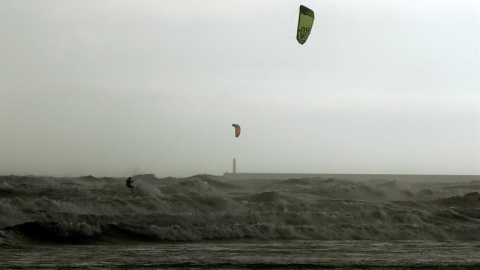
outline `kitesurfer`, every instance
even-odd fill
[[[126,187],[127,187],[131,189],[135,187],[131,184],[135,181],[130,177],[126,180]]]

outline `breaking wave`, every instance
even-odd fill
[[[254,180],[246,181],[226,181],[220,176],[200,175],[184,178],[165,178],[159,179],[152,175],[136,176],[135,189],[127,189],[123,178],[96,178],[91,176],[76,178],[28,177],[8,176],[0,177],[0,245],[15,245],[28,241],[52,243],[82,243],[138,241],[196,241],[216,239],[279,239],[372,240],[480,240],[480,198],[478,181],[467,183],[414,183],[378,180],[363,182],[354,182],[349,180],[312,178],[271,181]]]

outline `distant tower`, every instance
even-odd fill
[[[234,156],[233,163],[233,173],[236,173],[236,159]]]

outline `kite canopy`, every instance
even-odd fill
[[[241,129],[239,125],[237,124],[232,124],[232,125],[235,129],[235,137],[237,137],[237,139],[240,135]]]
[[[313,25],[314,19],[314,12],[310,9],[302,5],[300,5],[299,19],[298,23],[297,32],[297,41],[301,44],[303,45],[307,40],[311,31]]]

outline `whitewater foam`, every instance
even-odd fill
[[[313,178],[282,180],[233,181],[229,182],[217,176],[199,175],[186,178],[170,178],[158,179],[151,175],[147,177],[138,176],[133,190],[126,188],[123,178],[95,178],[90,176],[77,178],[27,177],[0,177],[0,212],[1,242],[11,244],[17,241],[90,242],[114,242],[123,239],[147,241],[196,241],[212,239],[256,239],[395,240],[423,239],[428,240],[480,240],[480,197],[478,193],[479,183],[418,183],[384,180],[367,181],[363,182],[333,179]]]

